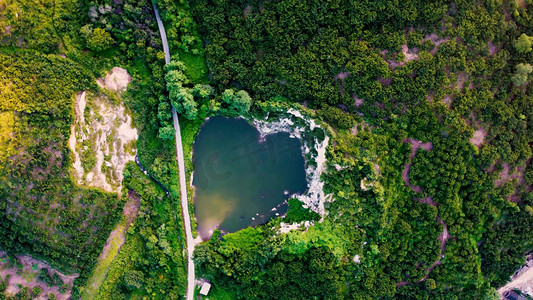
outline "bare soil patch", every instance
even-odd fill
[[[103,260],[108,254],[111,247],[113,240],[116,244],[118,241],[118,248],[120,249],[125,242],[125,232],[133,222],[137,216],[140,206],[140,196],[133,190],[128,190],[128,200],[125,204],[123,211],[123,214],[126,218],[126,222],[124,226],[119,226],[112,231],[99,257],[99,260]]]
[[[412,164],[412,160],[416,154],[416,153],[420,147],[426,151],[430,151],[433,147],[433,143],[429,142],[424,143],[415,139],[409,138],[408,138],[403,141],[405,143],[410,143],[412,152],[411,151],[410,159],[411,161],[405,165],[403,170],[402,171],[402,178],[405,184],[415,191],[415,192],[419,193],[423,192],[421,187],[410,184],[409,174],[410,168]]]
[[[498,45],[496,45],[491,41],[489,41],[487,45],[487,46],[489,49],[489,56],[493,56],[498,53],[501,49],[503,45],[502,44]]]
[[[472,138],[469,141],[477,147],[479,148],[484,142],[487,135],[487,134],[486,130],[480,127],[474,132],[474,133]]]
[[[533,257],[530,255],[528,258],[526,265],[522,266],[511,278],[511,281],[504,286],[499,289],[498,292],[501,298],[505,293],[514,289],[517,289],[530,296],[533,297]]]
[[[391,69],[393,70],[398,67],[405,66],[405,62],[398,62],[391,60],[387,61],[388,64]]]
[[[387,78],[389,79],[378,77],[378,82],[382,84],[382,85],[386,87],[390,86],[390,85],[392,82],[392,78]]]
[[[403,66],[409,61],[418,60],[418,54],[419,50],[420,49],[416,48],[409,49],[407,44],[405,44],[401,46],[401,51],[404,55],[404,60],[402,61],[387,60],[386,57],[388,51],[386,50],[381,51],[380,53],[383,58],[390,68],[394,70],[395,68]]]
[[[364,102],[365,100],[361,98],[358,98],[356,94],[353,94],[352,98],[354,99],[354,106],[357,107],[361,106]]]
[[[444,100],[442,100],[444,104],[445,104],[449,107],[451,107],[453,99],[453,96],[447,95],[442,99]]]
[[[462,90],[463,89],[465,84],[469,78],[469,76],[467,73],[463,72],[458,72],[457,74],[456,72],[457,79],[456,83],[452,86],[460,90]]]
[[[138,214],[140,206],[140,196],[134,190],[128,190],[128,199],[123,209],[123,214],[124,218],[122,222],[120,222],[110,234],[104,247],[98,259],[97,265],[88,281],[82,299],[92,299],[97,292],[104,280],[107,274],[107,272],[112,262],[120,252],[121,247],[125,244],[126,238],[126,233],[129,227],[132,225]]]
[[[446,42],[450,39],[448,38],[450,37],[440,38],[437,34],[433,33],[429,35],[426,35],[421,41],[422,44],[428,40],[430,40],[435,46],[434,48],[430,50],[430,54],[433,55],[435,55],[438,49],[441,44]]]
[[[451,237],[448,232],[447,225],[442,220],[439,216],[436,216],[437,221],[443,226],[443,230],[441,234],[438,238],[441,244],[440,249],[439,258],[427,269],[427,273],[424,277],[417,281],[417,283],[419,283],[426,280],[435,267],[442,264],[442,259],[444,256],[443,254],[445,250],[446,243]]]
[[[437,47],[446,42],[449,41],[449,37],[442,38],[437,35],[438,34],[433,33],[429,35],[426,35],[421,41],[421,43],[423,43],[428,40],[429,40]]]
[[[243,11],[243,17],[245,18],[251,13],[251,9],[252,7],[248,4]]]
[[[104,95],[88,95],[86,91],[77,95],[75,105],[75,122],[72,127],[68,145],[74,156],[73,161],[74,174],[78,184],[84,184],[90,186],[98,187],[111,192],[120,192],[123,176],[123,171],[127,162],[134,161],[136,150],[137,131],[133,126],[132,117],[122,103],[114,103]],[[105,87],[113,91],[123,91],[131,78],[124,69],[114,68],[105,79]],[[111,87],[107,82],[114,82]]]
[[[518,184],[523,184],[524,182],[524,168],[523,166],[519,166],[512,170],[510,165],[506,163],[502,163],[503,169],[501,173],[500,174],[499,179],[495,181],[495,185],[498,187],[509,181],[513,180],[514,179],[518,179]]]
[[[445,250],[446,246],[446,242],[453,237],[449,235],[448,228],[447,230],[447,225],[437,214],[436,219],[443,227],[443,231],[438,238],[440,242],[440,251],[437,260],[433,262],[431,266],[426,270],[426,275],[420,279],[415,282],[418,283],[425,281],[429,276],[436,266],[441,265],[442,263],[443,254]],[[422,203],[426,203],[432,206],[438,206],[438,204],[433,201],[431,197],[427,197],[422,199],[414,199]],[[402,280],[395,285],[399,287],[411,284],[412,283]]]
[[[428,196],[424,198],[417,198],[414,200],[422,204],[427,204],[431,206],[437,207],[438,205],[432,198],[431,196]]]
[[[337,82],[337,80],[341,80],[340,93],[341,95],[344,94],[344,79],[351,75],[350,74],[349,72],[340,72],[335,78],[335,82]]]
[[[122,92],[126,90],[127,86],[132,80],[132,78],[125,69],[118,67],[114,67],[108,73],[105,78],[98,78],[97,83],[103,88],[105,88],[113,92]]]
[[[48,299],[48,295],[51,293],[55,295],[57,299],[70,299],[70,294],[74,279],[78,277],[78,274],[66,275],[50,267],[50,266],[43,262],[26,255],[22,256],[15,256],[16,260],[23,267],[20,268],[10,263],[7,257],[7,253],[0,251],[0,277],[5,280],[7,275],[9,275],[8,285],[6,290],[6,294],[13,295],[20,291],[19,285],[31,289],[38,286],[42,289],[42,295],[34,299]],[[50,287],[45,283],[39,280],[39,275],[40,269],[46,269],[50,275],[57,273],[61,279],[67,290],[63,294],[58,291],[60,287],[54,286]]]
[[[416,48],[409,49],[407,44],[403,44],[401,48],[403,53],[405,57],[405,62],[413,61],[418,59],[418,54],[419,50],[420,49]]]
[[[426,97],[426,100],[430,103],[428,104],[433,104],[434,99],[434,95],[430,94],[429,93]]]

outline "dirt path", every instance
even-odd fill
[[[126,240],[126,232],[129,227],[137,217],[140,205],[140,197],[134,190],[128,190],[128,200],[125,205],[123,211],[124,218],[111,233],[103,250],[100,256],[99,256],[97,265],[87,283],[82,295],[82,299],[94,299],[97,292],[106,277],[111,262],[115,259]]]
[[[433,262],[431,266],[426,270],[426,275],[415,282],[418,283],[425,281],[429,276],[436,266],[441,265],[442,263],[442,259],[444,256],[443,254],[445,250],[447,239],[448,241],[451,237],[449,234],[446,223],[444,223],[440,217],[436,215],[436,220],[443,226],[443,230],[441,234],[440,234],[438,238],[440,242],[441,246],[440,247],[440,252],[437,260]],[[411,284],[412,283],[407,281],[403,280],[400,282],[396,283],[396,286],[399,287]],[[433,206],[433,205],[428,203],[428,204]],[[533,280],[533,276],[531,279]]]
[[[417,283],[421,282],[425,280],[429,277],[430,274],[436,266],[442,264],[442,259],[444,256],[443,254],[445,250],[445,246],[447,241],[450,237],[449,233],[448,232],[447,226],[437,214],[436,218],[439,223],[443,226],[443,232],[439,236],[438,238],[441,244],[439,256],[438,260],[437,260],[427,269],[426,274],[424,277],[417,281]]]
[[[429,276],[436,266],[441,265],[444,252],[446,247],[446,243],[451,237],[448,231],[447,225],[437,214],[436,219],[443,227],[443,231],[438,238],[440,242],[440,252],[437,260],[433,262],[431,266],[426,270],[426,275],[415,282],[418,283],[425,281]],[[418,148],[422,148],[427,151],[432,149],[432,142],[423,143],[419,141],[410,138],[403,141],[411,143],[412,148],[412,152],[410,156],[411,161],[414,157]],[[426,204],[432,206],[437,207],[438,203],[433,200],[431,196],[426,196],[428,197],[413,199],[422,204]],[[419,187],[410,185],[408,181],[408,173],[411,163],[406,165],[405,170],[405,175],[402,171],[402,176],[406,182],[406,184],[412,188],[416,191],[422,192],[422,189]],[[399,287],[411,284],[412,283],[407,281],[403,280],[396,284],[397,287]]]
[[[176,151],[179,175],[181,207],[182,207],[182,215],[186,237],[186,243],[188,258],[188,281],[186,298],[191,300],[194,298],[195,280],[195,269],[193,259],[194,245],[194,241],[192,236],[191,221],[188,208],[188,204],[186,178],[183,149],[180,129],[178,117],[176,110],[172,106],[172,114],[175,132],[176,147]],[[164,25],[160,18],[158,10],[154,2],[152,2],[156,19],[159,29],[165,54],[165,62],[167,65],[170,61],[170,53]]]
[[[403,141],[405,143],[410,143],[412,151],[410,155],[410,162],[405,165],[403,170],[402,171],[402,177],[405,184],[415,191],[415,192],[419,193],[423,192],[421,187],[410,184],[409,174],[410,168],[412,165],[412,161],[415,156],[418,149],[421,148],[425,150],[425,151],[429,151],[433,149],[433,144],[430,142],[423,143],[420,141],[410,138],[408,138]]]

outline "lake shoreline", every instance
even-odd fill
[[[329,137],[324,129],[317,124],[314,119],[305,116],[298,110],[291,108],[287,110],[287,116],[270,122],[267,115],[266,121],[254,118],[248,121],[260,132],[260,139],[264,139],[268,135],[283,132],[288,132],[291,136],[300,140],[302,145],[301,149],[304,156],[305,163],[306,177],[308,188],[303,194],[294,194],[289,198],[296,198],[301,201],[304,205],[320,215],[323,216],[325,212],[324,208],[324,204],[326,196],[323,191],[324,182],[320,178],[322,174],[326,169],[326,159],[325,154],[329,141]],[[314,130],[317,129],[324,131],[324,139],[320,142],[314,137],[308,136],[306,129]],[[305,126],[298,126],[290,119],[295,118],[305,121]]]
[[[305,116],[297,109],[291,108],[279,116],[271,117],[270,114],[264,119],[260,118],[237,116],[232,118],[239,119],[243,119],[258,132],[258,142],[261,143],[267,136],[279,133],[288,133],[291,138],[297,138],[300,143],[300,148],[304,161],[306,188],[304,192],[290,194],[288,198],[296,198],[302,202],[304,207],[312,210],[323,216],[325,212],[324,207],[326,196],[323,190],[324,182],[320,179],[321,175],[326,169],[326,159],[325,154],[329,141],[329,136],[326,134],[327,130],[318,125],[312,117]],[[193,169],[189,183],[193,191],[193,204],[196,208],[197,191],[193,183],[197,170]],[[267,223],[274,218],[279,217],[283,218],[287,212],[278,214],[261,223],[248,225],[248,227],[261,225]],[[210,237],[201,238],[197,230],[197,236],[195,240],[195,244],[208,240]],[[313,130],[319,130],[323,132],[323,139],[312,135]],[[198,133],[199,134],[211,117],[207,117],[199,128]],[[191,160],[193,160],[196,141],[196,137],[192,147]],[[197,214],[194,214],[194,219],[198,225]],[[287,200],[279,205],[287,204]]]

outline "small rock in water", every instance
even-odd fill
[[[274,214],[277,216],[279,216],[279,213]]]
[[[288,195],[289,193],[289,191],[288,190],[284,190],[284,195]]]
[[[253,222],[255,219],[254,217],[251,218]]]
[[[270,210],[272,211],[276,211],[278,209],[275,207]]]

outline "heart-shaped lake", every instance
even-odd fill
[[[300,139],[290,137],[289,133],[278,133],[269,135],[261,140],[259,131],[242,118],[212,117],[203,124],[197,137],[193,149],[194,180],[195,194],[194,198],[195,216],[198,224],[197,231],[204,240],[210,237],[214,229],[218,228],[224,233],[228,233],[267,222],[271,217],[284,214],[287,210],[287,200],[291,195],[305,192],[307,185]]]

